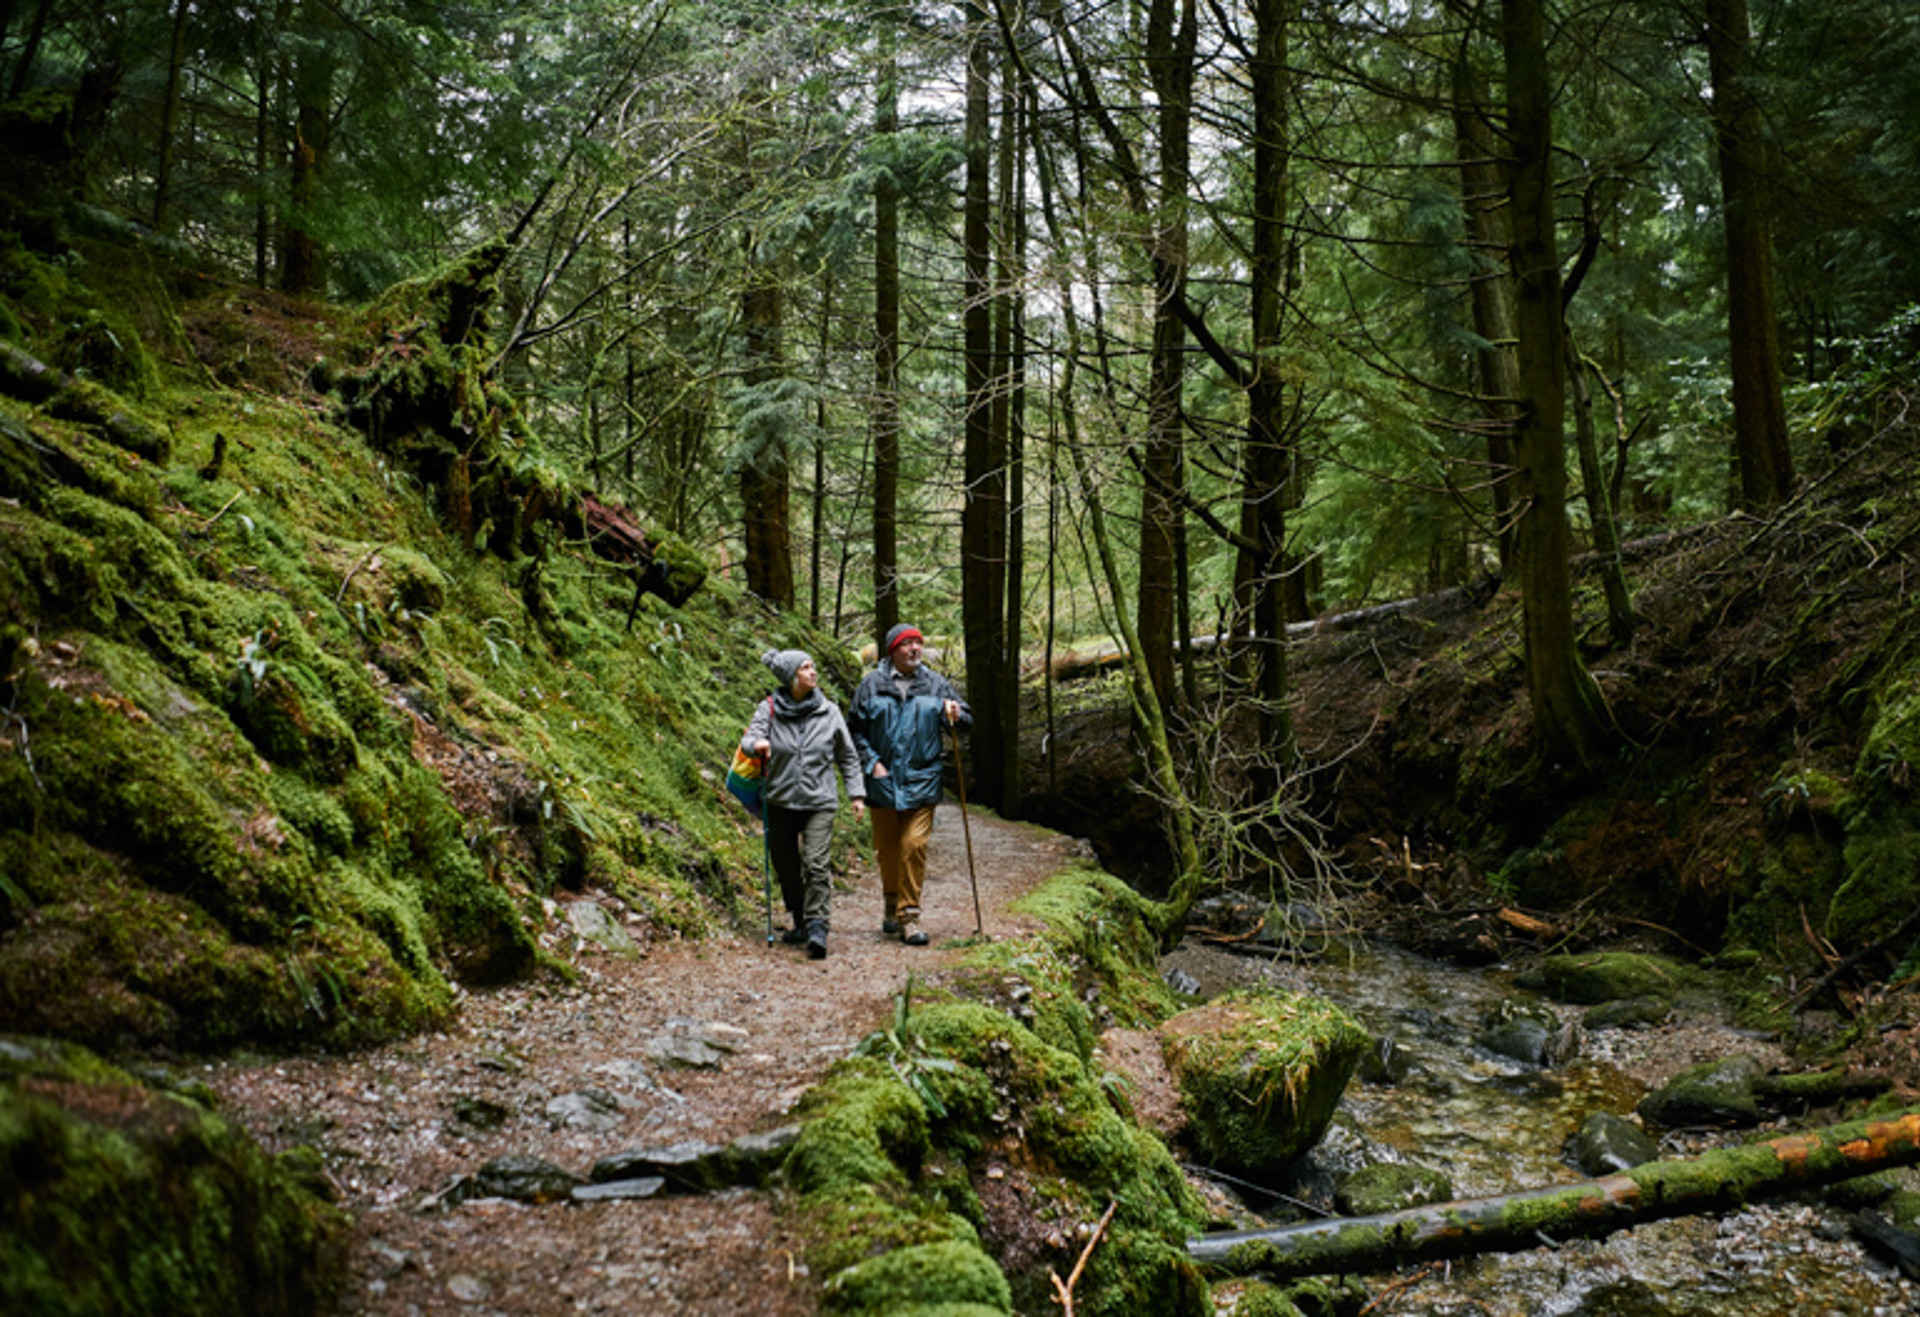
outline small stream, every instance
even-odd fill
[[[1395,1083],[1353,1080],[1325,1139],[1308,1159],[1315,1170],[1289,1191],[1325,1206],[1335,1178],[1371,1161],[1410,1161],[1444,1171],[1462,1199],[1571,1182],[1580,1174],[1560,1158],[1566,1141],[1590,1113],[1629,1114],[1648,1086],[1635,1076],[1745,1051],[1769,1058],[1770,1046],[1725,1024],[1708,1004],[1688,1003],[1674,1023],[1654,1029],[1600,1031],[1579,1037],[1570,1058],[1550,1069],[1508,1059],[1475,1046],[1473,1034],[1489,1007],[1518,993],[1507,971],[1461,969],[1382,947],[1337,953],[1301,967],[1234,954],[1190,941],[1166,958],[1166,967],[1192,976],[1205,996],[1258,983],[1325,996],[1349,1009],[1378,1039],[1390,1040],[1406,1073]],[[1920,1289],[1854,1242],[1838,1212],[1790,1197],[1729,1214],[1648,1223],[1605,1239],[1440,1264],[1372,1309],[1383,1317],[1864,1317],[1920,1314]],[[1662,1156],[1686,1156],[1740,1136],[1730,1133],[1696,1141],[1667,1140]]]

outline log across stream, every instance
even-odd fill
[[[1842,1124],[1820,1131],[1710,1152],[1692,1160],[1653,1162],[1626,1172],[1573,1184],[1405,1209],[1388,1213],[1202,1236],[1188,1242],[1194,1260],[1228,1272],[1257,1272],[1277,1278],[1341,1272],[1368,1272],[1479,1253],[1519,1251],[1572,1238],[1597,1238],[1644,1222],[1734,1208],[1764,1197],[1823,1187],[1847,1178],[1920,1162],[1920,1108],[1889,1119]]]

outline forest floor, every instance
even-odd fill
[[[450,1185],[501,1155],[534,1156],[584,1176],[595,1161],[619,1152],[692,1140],[716,1144],[781,1126],[806,1088],[886,1020],[909,974],[933,985],[976,930],[965,833],[969,832],[986,934],[998,940],[1023,933],[1011,904],[1085,851],[1074,839],[973,811],[968,828],[952,804],[942,806],[932,841],[924,918],[931,945],[913,949],[882,933],[879,876],[862,865],[835,899],[830,955],[820,962],[760,934],[723,934],[704,942],[653,942],[639,959],[580,952],[577,984],[528,983],[466,996],[451,1029],[354,1055],[233,1058],[204,1074],[232,1114],[275,1152],[306,1143],[319,1148],[355,1222],[343,1311],[364,1314],[637,1312],[796,1315],[816,1311],[819,1291],[765,1191],[745,1189],[584,1205],[478,1198],[447,1207],[438,1201]],[[556,1127],[548,1103],[590,1089],[618,1099],[610,1130]],[[677,1068],[659,1060],[649,1043],[675,1035],[705,1039],[728,1054],[712,1068]]]

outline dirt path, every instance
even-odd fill
[[[513,1154],[538,1157],[583,1175],[597,1159],[628,1149],[694,1140],[716,1143],[776,1126],[823,1070],[883,1021],[908,971],[934,982],[975,927],[960,812],[951,804],[940,809],[932,846],[923,920],[933,945],[912,949],[881,935],[878,875],[860,871],[852,891],[836,894],[830,956],[819,963],[761,936],[654,945],[640,961],[581,955],[582,981],[576,987],[524,986],[469,997],[453,1030],[353,1056],[230,1061],[204,1074],[234,1114],[273,1151],[304,1143],[320,1148],[356,1222],[345,1311],[368,1314],[637,1312],[806,1314],[816,1310],[816,1288],[761,1192],[738,1189],[707,1195],[592,1204],[530,1206],[494,1197],[426,1211],[420,1204],[493,1158]],[[987,933],[999,939],[1022,931],[1006,907],[1081,851],[1071,838],[974,812],[970,828]],[[716,1069],[674,1069],[650,1054],[649,1042],[676,1031],[706,1036],[736,1048]],[[590,1088],[613,1094],[623,1104],[601,1131],[553,1127],[548,1102]]]

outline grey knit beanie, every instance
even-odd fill
[[[783,690],[790,690],[795,675],[800,667],[812,661],[809,655],[802,650],[767,650],[761,657],[761,661],[777,678]]]
[[[899,623],[890,629],[886,636],[884,652],[889,655],[903,640],[911,638],[924,639],[923,634],[918,628],[906,623]]]

